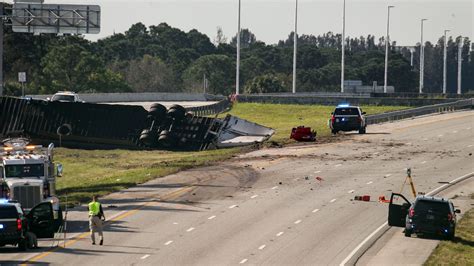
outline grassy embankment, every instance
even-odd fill
[[[454,241],[442,241],[433,252],[425,263],[426,266],[437,265],[474,265],[474,209],[470,209],[458,223],[456,227],[456,233]],[[470,197],[474,199],[474,194]]]
[[[217,161],[225,160],[240,152],[240,148],[227,149],[199,152],[138,151],[120,150],[82,150],[59,148],[56,153],[56,160],[64,165],[64,176],[58,178],[57,191],[62,200],[67,193],[69,202],[87,202],[93,194],[103,195],[142,183],[152,179],[170,174],[193,167],[207,165]],[[237,103],[230,112],[233,115],[276,129],[276,133],[271,140],[281,144],[290,143],[289,136],[292,127],[300,125],[310,126],[318,131],[318,136],[329,136],[330,132],[326,125],[333,107],[326,106],[292,105]],[[368,114],[372,114],[401,109],[405,107],[381,107],[371,106],[362,108]]]

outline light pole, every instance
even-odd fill
[[[346,0],[343,0],[343,7],[342,26],[342,39],[341,58],[341,93],[344,93],[344,83],[345,77],[344,79],[345,60],[345,8]]]
[[[460,37],[458,49],[458,73],[457,78],[458,82],[457,83],[457,94],[461,94],[461,85],[462,63],[462,55],[463,41],[463,37]]]
[[[444,30],[444,43],[443,60],[443,94],[446,94],[446,86],[447,80],[446,82],[447,76],[447,35],[445,34],[451,30]]]
[[[237,48],[236,75],[236,95],[239,95],[240,91],[240,46],[241,40],[240,42],[241,36],[241,21],[240,23],[241,17],[241,0],[239,0],[238,13],[238,23],[237,42]]]
[[[298,0],[296,0],[295,13],[295,21],[294,40],[294,44],[293,63],[293,76],[292,93],[296,93],[296,65],[297,47],[297,37],[298,39],[297,32],[297,24],[298,6]]]
[[[419,92],[420,94],[423,93],[424,74],[424,53],[423,34],[423,23],[428,19],[421,19],[421,33],[420,52],[420,69],[419,88]]]
[[[390,9],[394,7],[395,6],[388,6],[387,9],[388,13],[387,18],[387,30],[385,44],[385,61],[384,80],[384,93],[387,93],[387,89],[388,63],[388,59],[389,41],[390,43],[389,37],[389,33],[390,15]]]
[[[4,33],[3,28],[3,2],[0,2],[0,96],[3,96],[3,37]]]

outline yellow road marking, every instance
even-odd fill
[[[90,235],[90,232],[85,232],[72,239],[67,241],[63,246],[59,245],[46,252],[42,253],[27,260],[21,265],[26,265],[39,260],[62,248],[72,245],[82,239]],[[147,203],[140,205],[136,208],[132,210],[126,212],[116,217],[105,223],[104,227],[110,225],[113,221],[117,221],[125,218],[129,216],[134,214],[145,207],[153,202],[147,202]],[[196,187],[192,186],[188,186],[166,194],[161,198],[165,200],[173,199],[193,190]]]

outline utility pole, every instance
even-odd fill
[[[294,40],[294,44],[293,63],[293,76],[292,93],[296,93],[296,65],[297,47],[297,37],[298,39],[297,30],[297,24],[298,6],[298,0],[296,0],[295,15],[295,23]]]
[[[461,90],[462,81],[461,77],[462,73],[462,55],[463,41],[463,37],[461,36],[459,41],[458,52],[458,65],[457,86],[457,94],[459,94],[460,95],[462,91]]]
[[[237,49],[236,76],[236,95],[239,95],[240,91],[240,46],[241,40],[240,42],[241,36],[241,0],[239,0],[238,13],[238,24],[237,43]]]
[[[421,19],[421,33],[420,52],[420,68],[419,87],[419,92],[420,94],[423,93],[424,79],[424,52],[423,33],[423,22],[427,20],[428,19]]]
[[[3,8],[3,2],[0,2],[0,96],[3,96],[3,52],[4,35],[3,22],[3,13],[4,15]]]
[[[387,88],[388,70],[388,53],[390,40],[389,35],[390,14],[390,9],[394,7],[395,6],[388,6],[387,9],[388,13],[387,14],[387,30],[385,44],[385,61],[384,80],[384,93],[387,93]]]
[[[343,7],[342,26],[342,39],[341,58],[341,93],[344,93],[344,80],[345,80],[344,76],[345,62],[345,12],[346,0],[343,0]]]
[[[443,60],[443,94],[446,94],[446,86],[447,80],[446,82],[447,76],[447,32],[451,31],[449,30],[444,30],[444,43]]]

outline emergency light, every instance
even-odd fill
[[[344,104],[340,104],[336,107],[348,107],[351,105],[347,103],[342,103]]]

